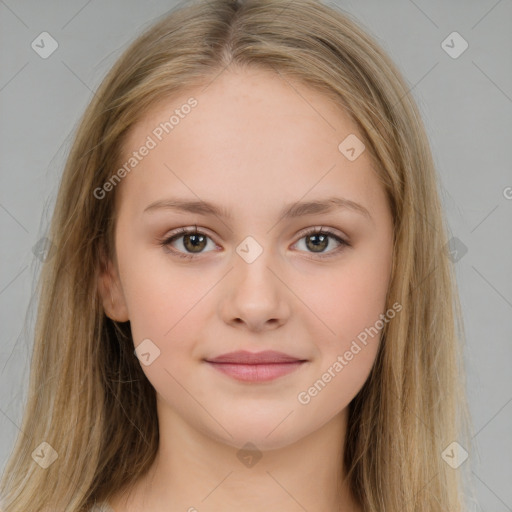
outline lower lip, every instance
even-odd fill
[[[239,381],[252,382],[262,382],[271,381],[283,376],[291,373],[300,367],[304,361],[300,361],[285,363],[259,364],[243,364],[207,362],[217,370]]]

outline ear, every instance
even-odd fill
[[[98,279],[98,291],[100,295],[105,313],[111,319],[118,322],[125,322],[129,320],[128,310],[122,289],[117,268],[109,259],[102,267]]]

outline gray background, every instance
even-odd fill
[[[468,390],[475,432],[469,458],[479,503],[471,509],[497,512],[512,511],[512,342],[512,158],[512,0],[451,1],[371,0],[349,2],[340,0],[335,4],[357,17],[389,53],[406,77],[424,118],[441,179],[445,207],[452,236],[468,249],[455,264],[467,333],[465,356],[468,373]],[[0,355],[0,462],[2,469],[18,431],[28,378],[34,310],[29,308],[40,263],[33,253],[33,247],[45,234],[74,128],[105,73],[132,39],[176,3],[171,1],[28,1],[0,0],[0,146],[1,176],[0,199],[1,252],[0,291],[1,336]],[[30,46],[42,31],[48,31],[60,46],[48,59],[42,59]],[[450,57],[440,44],[455,30],[469,43],[468,49],[457,58]]]

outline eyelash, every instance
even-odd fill
[[[329,258],[335,255],[346,247],[350,247],[350,244],[330,230],[322,228],[312,228],[303,233],[299,239],[300,240],[303,238],[313,235],[321,235],[319,234],[327,235],[337,241],[340,245],[339,247],[325,254],[319,253],[311,253],[316,255],[319,259]],[[203,235],[211,239],[207,234],[197,229],[197,225],[193,228],[181,228],[177,231],[164,239],[159,241],[159,244],[163,247],[167,247],[174,241],[185,235]],[[184,259],[191,260],[201,255],[199,254],[187,254],[173,249],[169,249],[173,255]]]

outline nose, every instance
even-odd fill
[[[283,279],[275,262],[270,256],[270,251],[264,251],[256,260],[249,263],[236,254],[234,260],[234,267],[224,280],[223,289],[223,297],[220,303],[220,314],[224,322],[234,327],[246,329],[255,332],[259,332],[278,328],[287,322],[290,315],[291,307],[289,301],[291,295]]]

